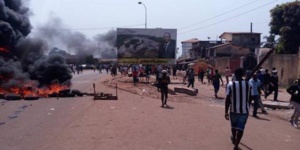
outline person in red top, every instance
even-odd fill
[[[139,70],[139,76],[140,82],[142,78],[145,77],[144,70],[142,66]]]
[[[201,68],[200,66],[198,69],[198,73],[197,71],[198,75],[198,81],[200,81],[200,74],[202,69]]]
[[[132,72],[132,74],[134,86],[136,86],[136,84],[138,80],[137,76],[138,78],[138,72],[135,67]]]

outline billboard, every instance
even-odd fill
[[[174,64],[176,56],[176,47],[177,29],[149,29],[117,28],[117,38],[118,60],[119,63],[130,64]]]

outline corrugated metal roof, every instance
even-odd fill
[[[183,43],[193,43],[201,41],[196,38],[194,38],[192,39],[187,40],[180,42]]]

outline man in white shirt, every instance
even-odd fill
[[[227,85],[229,82],[229,78],[231,75],[231,71],[228,66],[225,71],[226,83]]]

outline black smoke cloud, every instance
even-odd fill
[[[0,0],[0,47],[8,50],[8,52],[0,51],[0,90],[6,90],[13,87],[17,88],[29,84],[32,86],[45,86],[49,85],[53,81],[59,81],[59,83],[63,83],[69,81],[72,77],[71,72],[63,57],[58,55],[54,55],[48,56],[44,55],[47,50],[48,52],[48,47],[47,43],[40,38],[28,38],[32,28],[29,19],[30,11],[29,13],[29,8],[25,7],[24,1],[20,0]]]
[[[28,8],[23,6],[23,2],[20,0],[0,0],[0,41],[0,46],[13,46],[20,40],[25,37],[31,32],[31,27],[32,29],[29,19],[29,10]]]
[[[59,48],[67,51],[67,52],[82,56],[87,55],[93,55],[97,57],[101,57],[102,56],[112,58],[116,58],[116,51],[115,45],[116,41],[116,30],[111,30],[104,34],[100,34],[96,35],[93,39],[90,39],[80,32],[75,30],[70,29],[67,25],[65,25],[61,19],[57,17],[50,16],[48,22],[43,25],[39,25],[33,35],[35,37],[41,38],[45,40],[48,44]]]
[[[110,46],[112,47],[116,47],[117,37],[117,35],[116,30],[111,30],[109,31],[105,34],[99,34],[94,37],[94,40],[101,43],[106,43]]]

